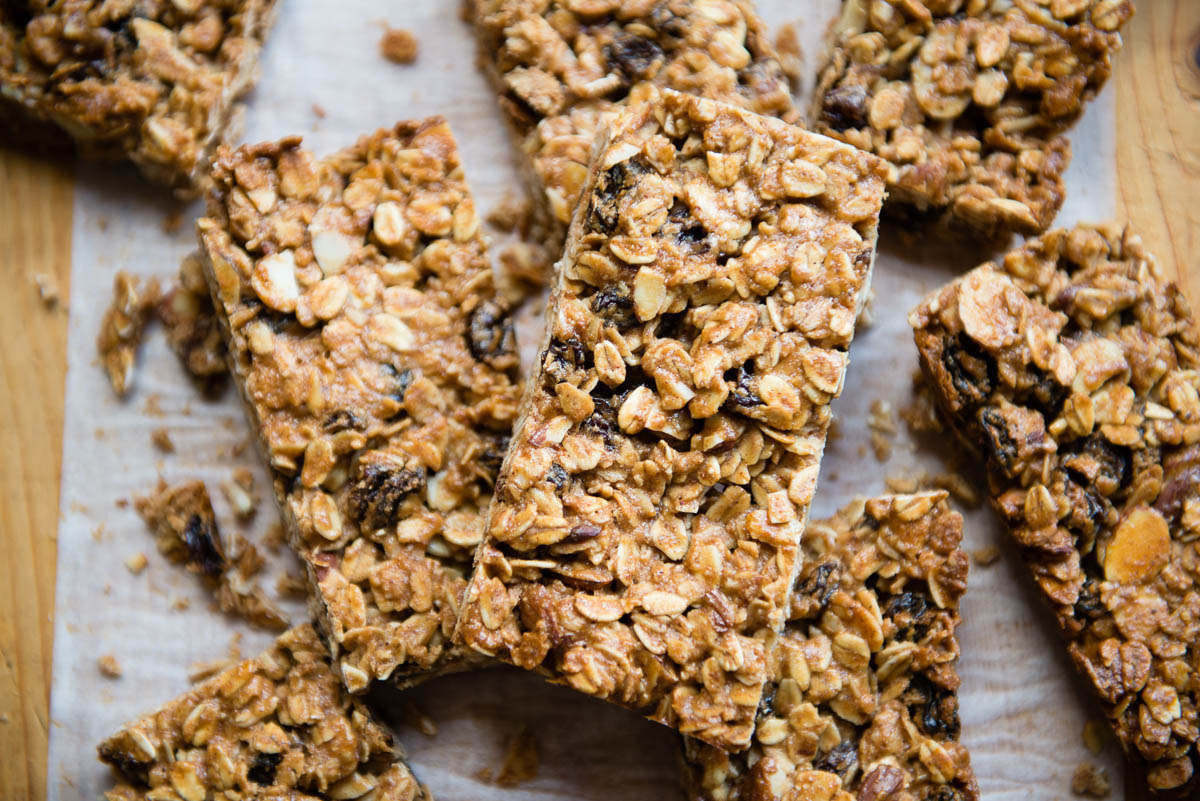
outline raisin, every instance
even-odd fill
[[[649,79],[660,68],[664,58],[663,50],[656,42],[637,35],[622,31],[616,34],[611,44],[607,45],[604,50],[607,60],[616,66],[629,83]]]
[[[1200,495],[1200,444],[1167,457],[1163,463],[1165,475],[1163,485],[1154,506],[1169,522],[1175,520],[1179,513],[1185,500]]]
[[[600,527],[589,523],[583,523],[573,526],[569,533],[561,542],[565,544],[575,544],[592,539],[600,535],[601,531]]]
[[[629,159],[619,162],[598,175],[595,187],[590,200],[588,218],[588,226],[590,230],[607,234],[612,233],[616,230],[619,218],[619,198],[637,183],[637,178],[652,168],[639,155]]]
[[[858,762],[857,748],[852,740],[844,740],[827,752],[813,760],[813,769],[839,774],[844,780],[854,771]]]
[[[568,341],[553,339],[543,357],[543,367],[547,388],[552,389],[556,384],[569,379],[574,371],[578,369],[585,369],[587,365],[586,353],[582,344],[577,337],[572,336]]]
[[[1084,621],[1098,618],[1105,613],[1106,609],[1101,600],[1098,580],[1094,578],[1089,578],[1084,583],[1074,607],[1073,615],[1077,620]]]
[[[350,490],[349,497],[350,510],[356,519],[369,529],[385,528],[394,522],[400,506],[408,495],[423,488],[427,484],[424,467],[417,470],[400,469],[386,464],[360,464],[357,477]]]
[[[932,621],[932,613],[927,596],[922,592],[911,591],[902,593],[889,599],[883,610],[884,617],[893,621],[897,628],[896,638],[915,641],[923,639]]]
[[[330,433],[336,433],[341,431],[353,429],[359,431],[364,430],[366,426],[365,422],[351,411],[342,409],[344,410],[337,410],[327,415],[323,423],[324,430]]]
[[[413,380],[412,372],[409,368],[398,372],[392,365],[384,363],[381,367],[385,380],[384,393],[393,398],[399,403],[403,403],[407,391]]]
[[[763,693],[758,708],[756,719],[760,721],[775,715],[775,702],[777,690],[777,685],[773,682],[768,682],[764,687]]]
[[[970,406],[977,406],[985,401],[992,391],[992,383],[986,362],[977,354],[972,352],[973,347],[965,346],[961,340],[948,340],[943,345],[941,353],[941,364],[949,376],[954,389],[961,400]]]
[[[935,684],[923,674],[917,674],[911,679],[909,688],[903,697],[906,703],[914,712],[913,716],[925,733],[931,736],[944,735],[954,738],[958,736],[961,727],[958,712],[957,698],[954,693]]]
[[[927,801],[965,801],[965,798],[961,790],[944,784],[938,786],[928,798]]]
[[[725,403],[731,412],[741,409],[749,409],[761,405],[763,401],[754,390],[753,374],[747,371],[744,366],[739,366],[736,370],[735,376],[731,379],[734,385]]]
[[[1018,458],[1018,446],[1009,433],[1006,419],[1000,411],[990,406],[981,410],[979,414],[979,421],[987,437],[988,452],[999,464],[1005,472],[1011,475],[1014,466]]]
[[[140,761],[134,756],[121,749],[101,749],[101,758],[112,765],[129,779],[144,783],[148,783],[148,771],[153,763]]]
[[[219,535],[213,522],[198,514],[193,514],[188,519],[183,535],[184,544],[189,554],[189,563],[197,568],[204,574],[210,576],[218,576],[225,570],[225,559],[221,550]]]
[[[258,785],[269,786],[274,783],[277,769],[284,755],[280,753],[255,753],[252,763],[247,772],[247,777]]]
[[[580,428],[585,433],[601,437],[607,447],[613,447],[614,434],[617,429],[615,415],[612,404],[603,398],[592,398],[595,406],[593,414],[583,421]]]
[[[496,367],[500,361],[512,357],[515,352],[515,336],[512,319],[509,311],[494,301],[488,300],[479,304],[471,313],[468,326],[467,339],[470,351],[475,358]]]
[[[509,440],[508,436],[500,434],[484,434],[480,436],[484,441],[484,448],[478,459],[478,463],[488,475],[488,483],[494,484],[502,464]]]
[[[830,91],[824,98],[820,118],[834,130],[840,132],[852,128],[861,128],[867,124],[867,92],[864,86],[855,85],[839,87]]]
[[[822,614],[840,585],[840,571],[836,562],[824,562],[818,566],[796,591],[801,595],[808,596],[816,602],[818,609],[815,616]]]
[[[634,325],[638,323],[632,299],[617,286],[607,286],[592,296],[590,305],[592,310],[601,317],[609,321],[620,330]]]
[[[687,313],[686,311],[674,313],[664,313],[660,315],[659,321],[656,326],[655,335],[659,338],[682,339],[681,334],[682,334]]]
[[[561,489],[569,479],[569,475],[559,462],[553,462],[550,467],[547,473],[547,480],[551,482],[556,488]]]

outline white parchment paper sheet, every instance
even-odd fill
[[[150,490],[161,475],[170,481],[199,476],[208,482],[225,532],[244,531],[253,541],[276,517],[265,475],[250,448],[233,455],[249,435],[232,390],[208,400],[191,383],[157,331],[148,335],[129,399],[117,401],[96,361],[94,341],[117,269],[169,279],[195,241],[191,225],[199,204],[182,209],[184,226],[170,233],[163,226],[173,204],[125,167],[81,167],[75,202],[69,336],[48,785],[50,800],[95,799],[111,782],[95,756],[95,745],[123,722],[150,710],[186,689],[188,664],[223,657],[232,634],[242,633],[242,653],[253,654],[271,637],[211,611],[197,580],[164,562],[134,510],[116,502]],[[262,77],[246,114],[246,140],[257,141],[301,132],[308,146],[323,154],[350,144],[357,136],[404,118],[441,114],[451,121],[480,212],[485,214],[516,181],[510,142],[491,90],[474,66],[475,45],[454,0],[382,4],[363,0],[283,0],[279,20],[266,49]],[[633,714],[514,671],[497,671],[438,679],[406,695],[436,720],[441,731],[432,740],[407,729],[399,734],[419,775],[442,801],[505,799],[666,799],[678,797],[677,737]],[[1065,799],[1074,765],[1090,756],[1080,742],[1088,707],[1048,620],[1011,552],[995,565],[973,569],[962,612],[962,726],[985,799]],[[827,514],[857,495],[882,493],[884,477],[945,469],[935,449],[916,446],[902,429],[890,460],[880,464],[867,448],[869,406],[878,398],[897,409],[909,402],[916,356],[905,316],[926,292],[990,255],[927,241],[915,248],[886,231],[875,270],[874,325],[858,334],[844,394],[836,403],[840,435],[828,446],[815,513]],[[1072,137],[1075,151],[1061,224],[1109,216],[1114,206],[1113,99],[1108,91],[1093,104]],[[760,11],[772,26],[795,21],[804,44],[809,86],[819,58],[819,40],[837,0],[760,0]],[[505,791],[480,782],[478,773],[499,768],[507,740],[524,725],[534,729],[543,754],[537,779]],[[237,525],[216,486],[239,465],[254,468],[264,500],[251,526]],[[421,40],[421,59],[411,68],[386,63],[376,48],[385,22],[412,30]],[[967,547],[1004,544],[995,521],[987,510],[967,511]],[[121,679],[101,678],[95,663],[104,654],[114,654],[125,670]],[[167,456],[152,448],[150,430],[167,427],[178,451]],[[149,569],[133,577],[123,561],[140,550],[150,557]],[[1112,747],[1101,756],[1120,794],[1122,771]],[[290,566],[288,554],[279,554],[263,581],[272,592],[275,574]],[[177,598],[192,601],[184,611],[171,608]]]

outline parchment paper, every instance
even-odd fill
[[[235,632],[247,656],[266,646],[271,636],[211,611],[198,581],[164,561],[134,510],[117,502],[149,491],[160,475],[171,481],[198,476],[208,482],[224,532],[243,531],[256,542],[276,515],[266,479],[251,447],[233,455],[249,434],[231,388],[214,400],[200,395],[156,330],[146,337],[130,398],[118,401],[96,361],[94,339],[117,269],[169,279],[195,242],[191,223],[200,205],[178,209],[126,167],[81,167],[75,202],[67,380],[48,782],[50,799],[95,799],[111,782],[107,770],[95,760],[95,745],[120,725],[186,690],[188,664],[223,657]],[[255,141],[301,132],[309,146],[322,155],[398,119],[442,113],[452,124],[481,214],[517,183],[510,142],[491,90],[474,66],[474,44],[453,0],[381,4],[363,0],[282,0],[280,19],[267,45],[261,79],[246,114],[246,140]],[[648,800],[678,798],[677,736],[628,712],[509,669],[437,679],[405,695],[436,720],[440,732],[431,739],[403,727],[399,734],[419,775],[442,801],[551,798]],[[1074,766],[1089,757],[1108,767],[1118,798],[1123,774],[1114,747],[1093,759],[1080,742],[1088,706],[1050,623],[1013,555],[1008,551],[996,565],[973,568],[960,631],[963,739],[970,748],[985,799],[1066,799]],[[945,470],[937,449],[914,444],[901,423],[891,458],[882,464],[870,453],[866,421],[871,403],[880,398],[897,410],[910,401],[915,352],[905,316],[923,294],[990,255],[927,241],[912,247],[896,230],[885,230],[875,272],[873,322],[853,344],[845,393],[835,404],[839,433],[827,449],[814,514],[828,514],[857,495],[882,493],[884,477]],[[1114,209],[1113,95],[1104,92],[1072,135],[1075,155],[1068,177],[1068,202],[1057,223],[1106,218]],[[770,25],[797,22],[805,48],[808,90],[820,57],[819,41],[837,0],[760,0],[760,10]],[[511,790],[480,782],[480,771],[499,769],[507,741],[522,727],[533,729],[542,750],[539,776]],[[254,469],[263,501],[251,526],[236,524],[217,485],[240,465]],[[386,12],[388,24],[412,30],[421,40],[420,61],[410,68],[387,63],[377,53]],[[967,511],[967,548],[1004,543],[990,511]],[[150,430],[168,428],[178,452],[165,456],[150,445]],[[120,680],[102,678],[96,659],[114,655],[125,670]],[[151,562],[144,574],[130,575],[123,560],[141,550]],[[262,580],[273,593],[274,576],[293,565],[283,552]],[[171,234],[163,226],[171,211],[182,212],[184,224]],[[186,610],[172,609],[177,598],[191,600]],[[295,603],[289,608],[298,622],[304,611]]]

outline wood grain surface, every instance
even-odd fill
[[[0,800],[21,801],[45,798],[49,689],[60,468],[71,225],[73,198],[71,168],[0,149],[0,272],[5,290],[0,296],[0,502],[0,716]],[[1200,63],[1200,3],[1195,0],[1140,0],[1138,13],[1125,32],[1125,49],[1118,57],[1114,78],[1117,94],[1118,211],[1136,226],[1169,273],[1185,286],[1194,308],[1200,307]],[[34,275],[46,274],[62,295],[57,306],[49,309],[40,301]]]

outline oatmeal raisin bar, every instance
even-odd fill
[[[414,777],[388,732],[372,718],[365,706],[345,693],[329,664],[329,656],[310,624],[283,632],[269,651],[225,670],[148,715],[127,725],[99,746],[99,757],[119,772],[120,782],[106,794],[107,801],[190,801],[250,799],[350,799],[368,796],[376,801],[427,801],[429,793]]]
[[[687,796],[695,801],[780,801],[802,797],[808,801],[852,801],[865,798],[901,798],[925,801],[976,801],[978,792],[967,751],[959,742],[957,646],[958,604],[967,584],[968,558],[961,549],[962,517],[950,509],[945,491],[885,497],[853,503],[829,520],[809,523],[802,542],[804,564],[792,598],[787,624],[770,661],[770,678],[760,710],[754,743],[749,751],[735,755],[690,739],[685,740]]]
[[[830,139],[721,103],[667,90],[658,103],[629,106],[599,143],[548,310],[547,337],[500,478],[457,632],[467,645],[724,747],[748,744],[774,638],[783,625],[802,532],[830,419],[828,402],[840,392],[856,315],[869,282],[885,171],[881,160]]]
[[[58,126],[88,156],[130,158],[149,179],[193,194],[217,145],[228,136],[240,110],[239,98],[248,91],[257,76],[258,55],[273,16],[275,0],[224,0],[109,2],[94,0],[30,0],[0,5],[0,132],[23,139],[39,138],[42,129]]]
[[[1152,790],[1194,797],[1200,787],[1197,716],[1200,681],[1200,336],[1179,288],[1167,282],[1135,233],[1114,225],[1085,226],[1051,231],[929,296],[911,315],[922,364],[948,423],[986,455],[992,503],[1009,528],[1021,556],[1057,617],[1074,663],[1097,694],[1130,759],[1145,770]]]
[[[732,0],[465,0],[477,32],[480,61],[492,80],[522,155],[529,189],[550,232],[548,246],[552,259],[558,257],[567,227],[587,177],[592,147],[598,134],[627,101],[651,98],[657,86],[699,94],[765,114],[783,115],[793,110],[789,88],[763,25],[749,1]]]
[[[514,337],[507,312],[494,300],[492,273],[454,141],[444,120],[433,118],[384,129],[321,161],[300,147],[299,137],[218,152],[205,216],[198,223],[205,268],[235,376],[263,454],[269,463],[292,545],[308,567],[317,621],[328,637],[336,667],[353,693],[387,677],[401,685],[419,674],[449,668],[468,653],[449,644],[463,589],[519,398]]]
[[[1113,54],[1121,47],[1120,27],[1134,12],[1130,0],[846,0],[832,30],[830,56],[818,79],[811,116],[813,129],[882,156],[891,164],[886,212],[912,218],[929,218],[986,238],[1045,231],[1064,200],[1063,175],[1071,154],[1064,135],[1110,76]]]

